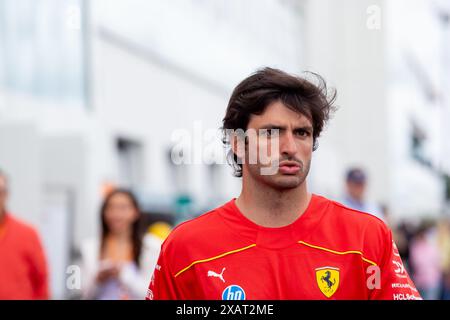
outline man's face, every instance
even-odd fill
[[[295,112],[288,108],[280,101],[272,102],[262,115],[252,115],[248,124],[247,132],[251,131],[256,132],[257,161],[249,161],[248,157],[250,153],[248,149],[252,147],[252,141],[248,142],[246,146],[246,160],[243,166],[243,175],[247,174],[251,178],[259,182],[278,190],[289,189],[295,188],[301,185],[305,180],[309,172],[312,154],[313,144],[313,130],[311,120],[299,113]],[[277,130],[279,133],[274,135],[270,133],[271,128]],[[261,157],[261,153],[266,155],[266,157]],[[249,141],[253,138],[250,136]]]
[[[2,176],[0,176],[0,214],[4,212],[6,209],[7,190],[7,186],[6,179]]]
[[[361,202],[363,201],[366,187],[366,185],[364,181],[347,181],[347,190],[349,195],[354,199]]]

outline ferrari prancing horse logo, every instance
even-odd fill
[[[315,269],[316,273],[316,280],[319,288],[324,295],[329,298],[335,293],[339,286],[339,269],[332,267],[323,267]]]

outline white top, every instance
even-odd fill
[[[349,196],[347,196],[342,199],[341,203],[346,206],[353,209],[363,212],[371,214],[375,216],[384,221],[384,217],[381,209],[377,204],[367,201],[365,201],[361,203],[356,201]]]
[[[82,299],[103,300],[113,300],[120,299],[124,294],[130,299],[140,300],[145,298],[148,286],[158,258],[162,241],[161,239],[151,234],[147,234],[143,237],[140,261],[140,268],[138,268],[134,262],[127,263],[121,269],[118,279],[109,280],[102,284],[98,284],[95,279],[101,266],[100,263],[100,239],[89,239],[82,243],[81,250],[81,281]]]

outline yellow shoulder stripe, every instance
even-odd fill
[[[352,251],[354,250],[348,251],[337,251],[322,247],[310,244],[303,241],[298,241],[298,243],[302,244],[309,247],[325,251],[336,254],[340,255],[351,254],[356,254],[360,255],[362,260],[366,262],[375,266],[377,265],[376,263],[364,257],[362,252],[358,251]]]
[[[197,260],[193,262],[189,265],[181,270],[175,274],[175,277],[179,276],[179,275],[187,270],[196,264],[210,261],[235,253],[243,251],[256,246],[256,244],[253,244],[248,246],[230,251],[224,253],[210,258],[199,260]]]

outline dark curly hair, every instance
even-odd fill
[[[233,167],[235,176],[242,177],[242,165],[230,147],[231,141],[230,130],[241,130],[246,131],[251,115],[261,115],[270,103],[280,101],[287,107],[305,116],[311,120],[313,127],[313,151],[317,149],[318,145],[317,139],[331,115],[337,108],[333,105],[336,99],[336,90],[328,90],[325,80],[318,74],[310,72],[306,73],[315,77],[317,84],[304,78],[289,74],[283,71],[276,69],[267,67],[257,71],[239,83],[231,95],[223,122],[222,132],[224,145],[229,148],[227,156],[228,163]]]

